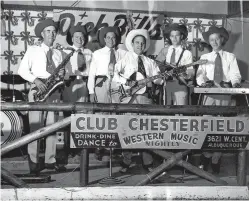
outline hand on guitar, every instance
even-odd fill
[[[58,72],[59,78],[59,79],[63,79],[65,75],[65,68],[61,68],[63,69],[60,69],[59,74]]]
[[[39,90],[40,91],[43,93],[46,92],[47,88],[45,84],[38,78],[37,77],[34,81],[34,83]]]
[[[235,88],[241,88],[241,84],[239,83],[234,83],[232,87]]]
[[[138,82],[133,80],[127,79],[126,83],[125,84],[126,86],[135,87],[138,83]]]

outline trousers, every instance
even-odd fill
[[[179,80],[171,80],[173,81],[168,81],[166,87],[166,104],[168,105],[172,105],[173,102],[173,105],[188,105],[188,88],[184,85],[180,85],[178,81]]]
[[[30,132],[32,132],[44,127],[44,125],[48,126],[58,121],[59,117],[59,113],[53,112],[48,111],[46,116],[46,112],[42,111],[29,111],[29,115],[28,113],[29,118],[30,128]],[[45,159],[45,163],[51,164],[56,162],[55,156],[56,156],[56,134],[52,134],[48,136],[47,135],[46,140]],[[39,155],[38,141],[37,140],[28,144],[28,153],[32,162],[37,163],[38,163]],[[47,98],[46,103],[59,103],[60,101],[60,93],[56,91],[51,95],[51,96]],[[34,98],[33,97],[34,91],[30,90],[28,97],[29,102],[34,102]],[[32,85],[31,88],[32,90]]]
[[[69,103],[80,102],[88,102],[88,95],[87,80],[83,80],[80,76],[77,80],[77,78],[73,81],[71,82],[69,87],[65,87],[65,88],[63,92],[63,102]]]
[[[108,78],[104,78],[100,77],[102,78],[96,78],[95,93],[97,101],[97,102],[102,103],[111,103],[112,101],[111,99],[109,87],[110,87],[110,79]]]

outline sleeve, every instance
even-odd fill
[[[71,62],[72,56],[65,66],[65,72],[66,70],[65,74],[65,78],[63,79],[67,79],[65,80],[69,79],[69,77],[71,73]],[[63,61],[65,59],[66,57],[70,52],[71,51],[66,50],[62,50],[64,51],[61,51]]]
[[[155,61],[152,60],[151,62],[152,70],[152,76],[154,76],[160,74],[160,70]],[[162,85],[163,83],[163,79],[159,78],[153,81],[155,84]]]
[[[230,77],[232,85],[234,85],[236,83],[240,83],[241,81],[241,76],[237,62],[236,58],[233,54],[232,56],[232,59],[230,65],[229,77]]]
[[[93,52],[92,51],[88,49],[87,54],[88,55],[85,55],[86,60],[86,64],[87,68],[86,71],[86,75],[89,75],[89,72],[92,60],[93,54]]]
[[[31,48],[29,48],[26,52],[21,62],[18,70],[18,74],[24,79],[30,82],[31,83],[35,82],[34,81],[37,77],[33,75],[31,71],[32,67],[32,52],[35,51]]]
[[[200,86],[204,83],[205,83],[207,79],[206,76],[206,71],[205,64],[203,65],[199,65],[196,75],[196,80],[198,85]],[[200,59],[204,59],[202,56]]]
[[[114,72],[113,81],[118,83],[125,84],[127,80],[127,79],[120,75],[120,74],[124,74],[124,64],[127,63],[123,60],[125,60],[125,56],[124,58],[118,61],[115,65]]]
[[[166,56],[168,52],[168,47],[166,47],[162,49],[159,53],[155,60],[156,60],[162,63],[166,60]],[[164,72],[165,70],[165,65],[158,65],[159,68],[161,72]]]
[[[164,62],[166,58],[166,55],[168,51],[168,48],[163,48],[159,53],[157,57],[156,56],[156,60],[160,62]]]
[[[96,61],[97,57],[96,59],[97,55],[94,53],[93,53],[91,62],[89,71],[88,82],[88,86],[89,94],[94,94],[95,80],[97,68],[97,59]]]
[[[189,64],[193,62],[192,53],[190,51],[186,51],[186,56],[184,61],[184,65],[185,65]],[[194,77],[194,69],[192,65],[191,67],[187,68],[186,72],[187,74],[187,79],[193,79]]]

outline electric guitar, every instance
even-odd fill
[[[172,70],[164,72],[154,76],[145,78],[140,72],[136,72],[131,75],[129,79],[132,80],[137,81],[136,85],[134,86],[127,86],[116,82],[112,82],[110,92],[113,101],[118,103],[123,101],[124,98],[131,97],[135,94],[143,94],[145,93],[147,88],[147,84],[152,81],[159,78],[165,77],[166,79],[171,76],[178,76],[183,74],[186,73],[186,69],[194,65],[207,63],[207,60],[198,60],[197,62],[193,62],[193,63],[173,68]]]

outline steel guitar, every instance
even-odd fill
[[[194,89],[194,93],[199,93],[200,95],[198,101],[198,105],[200,105],[201,100],[201,96],[204,94],[229,94],[234,95],[238,94],[246,96],[245,97],[246,102],[249,107],[249,103],[247,95],[249,94],[249,88],[219,88],[221,87],[215,88],[209,88],[195,87]]]
[[[202,93],[209,94],[249,94],[249,88],[207,88],[195,87],[194,89],[194,93],[199,93],[204,94]]]

